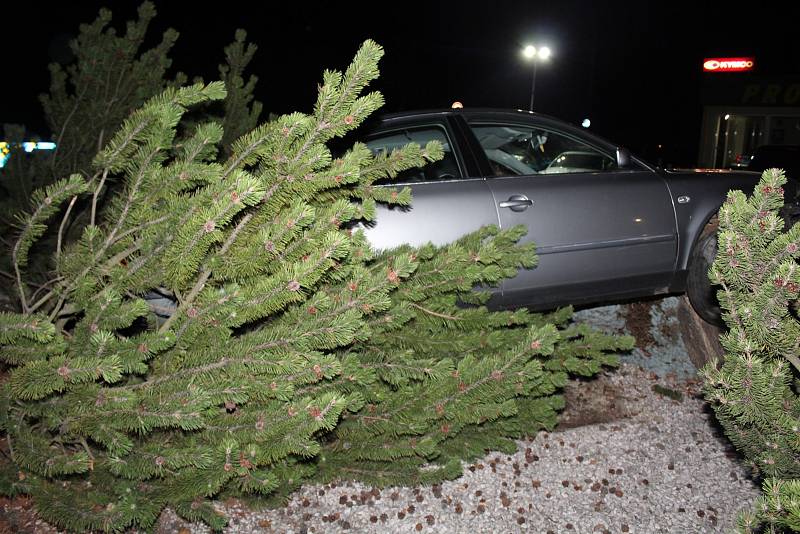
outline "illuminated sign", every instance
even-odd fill
[[[734,57],[732,58],[706,58],[703,63],[703,70],[706,72],[741,72],[753,70],[755,61],[753,57]]]

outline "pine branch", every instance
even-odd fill
[[[109,168],[105,168],[103,171],[102,176],[99,183],[94,192],[92,200],[92,204],[90,220],[90,225],[93,226],[95,225],[96,217],[96,212],[97,202],[99,194],[103,187],[107,178],[109,172]]]
[[[210,277],[212,273],[212,269],[207,267],[202,270],[190,292],[181,304],[178,310],[163,324],[159,330],[160,334],[168,331],[170,327],[179,315],[181,311],[187,310],[192,305]],[[224,255],[235,240],[238,235],[254,215],[252,213],[248,213],[239,221],[222,246],[219,251],[218,256]]]
[[[51,171],[54,177],[57,174],[56,169],[56,164],[59,153],[65,133],[73,117],[79,108],[89,88],[86,84],[75,99],[74,104],[71,110],[68,114],[61,127],[61,129],[56,139],[55,144],[56,144],[51,162]]]
[[[458,321],[461,320],[459,317],[452,316],[435,312],[431,310],[425,308],[415,303],[412,303],[411,306],[420,310],[430,315],[450,320]]]
[[[64,231],[70,215],[73,208],[78,197],[77,195],[72,197],[66,210],[61,222],[59,226],[55,256],[57,261],[61,254],[62,244]]]
[[[533,264],[533,247],[516,245],[523,231],[486,228],[450,246],[375,253],[362,233],[342,230],[343,223],[375,217],[375,202],[410,203],[410,189],[396,195],[371,185],[376,178],[441,157],[441,145],[408,146],[386,157],[374,157],[360,144],[335,161],[325,143],[350,131],[383,102],[378,94],[360,94],[376,74],[381,48],[366,42],[345,74],[326,71],[314,115],[290,114],[238,137],[228,158],[221,161],[215,145],[228,138],[218,125],[180,126],[189,107],[226,96],[220,83],[168,89],[135,112],[116,131],[103,125],[88,141],[98,147],[93,178],[82,181],[93,196],[80,240],[67,244],[69,210],[59,226],[57,275],[31,295],[29,309],[46,309],[49,315],[0,314],[0,339],[4,361],[13,367],[8,388],[0,388],[0,405],[11,407],[1,424],[14,441],[15,465],[31,474],[30,490],[42,517],[72,530],[150,528],[164,506],[220,529],[225,521],[213,514],[212,497],[255,492],[272,497],[284,494],[306,479],[354,476],[397,482],[438,480],[460,474],[460,460],[475,454],[477,443],[505,449],[522,426],[532,431],[552,424],[560,398],[552,396],[568,371],[588,375],[615,359],[607,352],[623,348],[626,343],[565,326],[571,310],[552,316],[458,308],[457,298],[483,302],[471,289]],[[114,117],[114,101],[127,101],[131,85],[118,71],[126,60],[98,53],[96,100],[101,123]],[[229,104],[241,111],[251,84],[240,84],[238,64],[249,56],[238,33],[229,75],[238,92]],[[27,221],[26,247],[45,213]],[[439,456],[443,465],[432,471],[424,469],[425,460]],[[78,162],[87,145],[76,144],[68,154]],[[104,13],[91,31],[100,35],[110,15]],[[132,27],[129,40],[139,43],[141,26]],[[557,321],[565,333],[561,341],[550,322]],[[328,463],[313,459],[324,452]],[[194,132],[177,140],[178,132]]]
[[[30,311],[27,300],[21,274],[21,268],[27,264],[29,250],[34,243],[46,230],[45,222],[57,211],[59,205],[67,199],[80,194],[86,190],[86,182],[78,175],[72,175],[69,179],[60,181],[36,192],[32,198],[36,206],[34,212],[24,219],[24,225],[19,237],[16,242],[12,251],[12,262],[14,266],[16,281],[22,309],[26,313]]]

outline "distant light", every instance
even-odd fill
[[[642,218],[638,218],[638,217],[634,219],[634,222],[639,223],[640,223],[644,220]]]
[[[543,47],[539,50],[538,54],[541,59],[546,60],[550,57],[551,53],[551,50],[547,47]]]
[[[31,153],[35,150],[55,150],[57,144],[53,142],[38,142],[30,141],[28,142],[22,142],[21,145],[23,149],[26,153]],[[0,168],[4,168],[11,154],[12,144],[5,141],[0,141]]]
[[[724,117],[724,121],[725,119],[726,121],[730,118],[730,114],[726,114]]]
[[[452,109],[461,109],[464,107],[461,101],[454,101],[451,106]]]
[[[535,47],[531,45],[529,45],[524,48],[523,53],[523,54],[526,58],[531,59],[536,56],[537,51]]]
[[[582,121],[582,126],[585,128],[589,128],[591,125],[591,123],[590,119],[587,118]]]
[[[0,142],[0,168],[3,168],[9,156],[10,150],[7,142]]]

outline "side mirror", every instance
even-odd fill
[[[618,147],[616,150],[616,160],[617,168],[621,168],[620,169],[629,167],[631,162],[631,154],[626,148]]]

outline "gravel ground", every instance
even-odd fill
[[[541,434],[520,443],[516,454],[509,456],[493,453],[466,467],[464,477],[432,487],[376,489],[354,482],[307,486],[296,493],[285,508],[250,512],[234,502],[219,507],[231,518],[227,533],[264,532],[439,532],[444,533],[477,532],[638,532],[642,533],[721,532],[729,530],[739,509],[748,506],[759,493],[707,413],[695,382],[666,380],[631,364],[623,364],[622,368],[599,378],[615,391],[625,392],[617,400],[625,419]],[[170,533],[185,528],[192,532],[209,532],[202,524],[187,524],[168,512],[163,516],[158,530]],[[653,391],[656,384],[682,395],[681,401]]]

